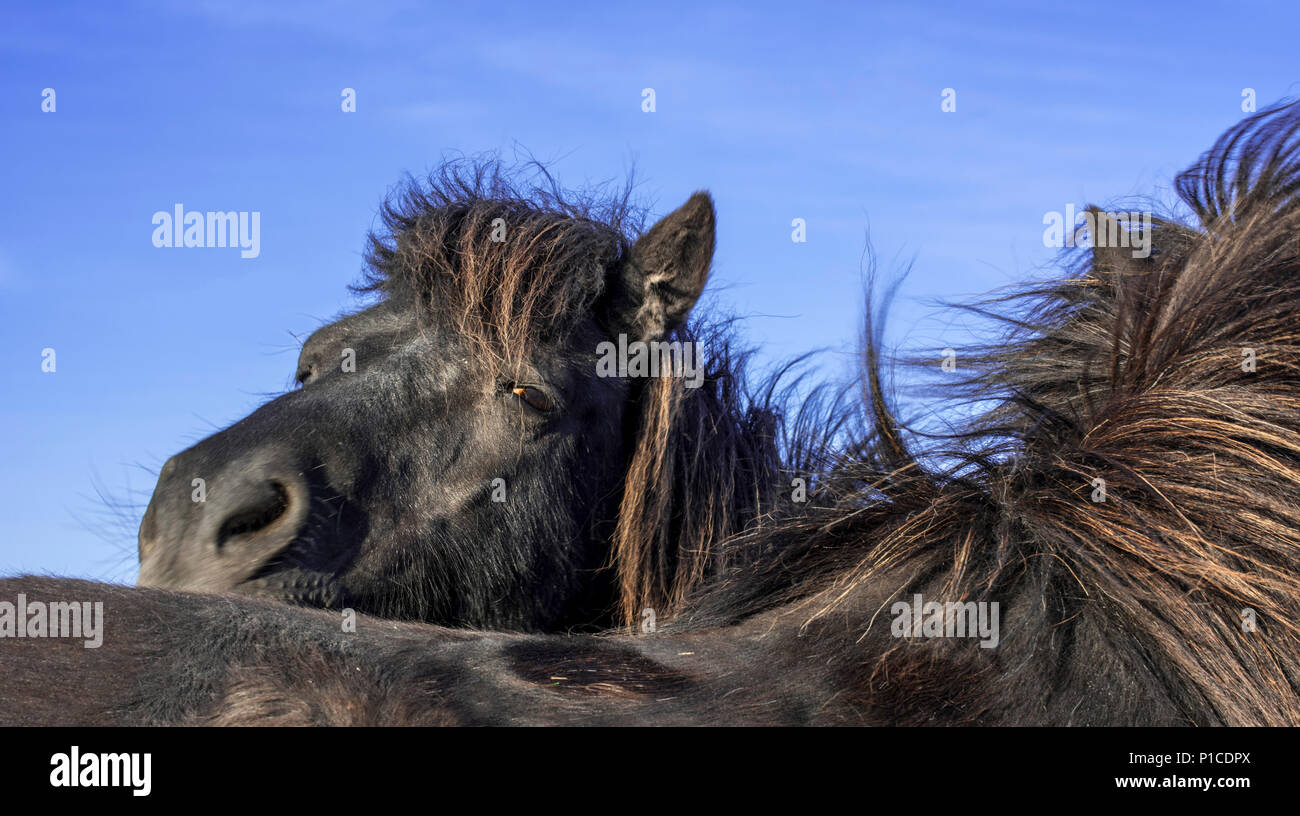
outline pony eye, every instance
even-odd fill
[[[531,386],[515,385],[511,389],[514,394],[536,410],[545,413],[554,409],[554,404],[547,394],[537,388]]]

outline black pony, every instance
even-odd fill
[[[771,410],[744,402],[740,363],[721,333],[689,331],[684,322],[706,282],[714,244],[714,213],[710,197],[700,193],[633,243],[624,236],[638,216],[624,194],[611,200],[565,197],[543,173],[543,187],[521,191],[493,162],[447,164],[426,186],[413,185],[383,212],[386,230],[371,240],[365,290],[380,295],[378,304],[322,328],[304,343],[297,369],[299,387],[167,462],[140,529],[140,585],[244,593],[456,626],[542,630],[608,627],[649,605],[665,609],[708,572],[713,544],[742,529],[772,503],[778,461]],[[622,344],[676,364],[659,377],[618,376],[617,360],[604,360]]]

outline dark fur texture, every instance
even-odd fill
[[[892,414],[880,386],[878,345],[869,326],[861,413],[830,410],[841,454],[816,457],[814,502],[769,513],[705,555],[706,564],[668,582],[656,635],[577,636],[473,633],[366,618],[356,633],[339,632],[337,615],[268,603],[33,578],[0,581],[0,598],[17,594],[106,602],[110,635],[97,653],[57,641],[0,641],[8,693],[0,704],[4,722],[855,723],[886,724],[1300,724],[1300,170],[1300,107],[1290,104],[1255,115],[1227,133],[1176,185],[1195,222],[1157,219],[1149,260],[1105,248],[1080,257],[1071,277],[998,301],[1010,328],[1004,342],[959,357],[968,375],[948,393],[995,402],[970,427],[922,451]],[[991,650],[963,638],[905,639],[891,635],[890,604],[918,592],[941,601],[995,601],[1001,605],[1001,643]],[[1092,500],[1097,478],[1106,480],[1106,501]],[[1243,369],[1243,348],[1255,353],[1255,370]],[[811,409],[789,427],[804,432]]]

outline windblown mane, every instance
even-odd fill
[[[690,627],[730,622],[794,600],[808,628],[850,605],[855,596],[886,581],[896,598],[924,587],[954,601],[999,600],[1017,610],[1014,626],[993,658],[941,638],[916,648],[897,639],[864,667],[873,704],[905,721],[1028,721],[1058,705],[1109,705],[1111,721],[1125,721],[1118,692],[1087,683],[1117,664],[1134,681],[1159,688],[1179,717],[1197,723],[1300,725],[1300,189],[1300,105],[1288,103],[1239,123],[1177,180],[1176,189],[1196,223],[1155,218],[1151,258],[1134,258],[1128,248],[1099,248],[1073,259],[1071,277],[976,306],[981,314],[1001,316],[1009,330],[1004,342],[958,354],[960,369],[971,373],[945,386],[955,399],[998,401],[966,429],[914,454],[881,393],[877,344],[867,335],[867,438],[824,484],[821,505],[739,536],[728,548],[754,553],[750,563],[698,594],[678,625]],[[1066,706],[1058,722],[1077,716]]]
[[[959,639],[885,639],[852,663],[854,700],[895,722],[1163,722],[1300,724],[1300,134],[1300,106],[1290,103],[1259,113],[1232,129],[1176,182],[1190,218],[1153,217],[1149,258],[1115,246],[1066,254],[1066,279],[1024,289],[971,308],[1008,326],[1002,342],[961,351],[943,394],[957,404],[990,404],[965,429],[943,436],[927,435],[897,420],[881,385],[878,328],[868,316],[861,401],[824,389],[795,409],[744,381],[743,358],[722,338],[712,344],[708,386],[692,393],[672,379],[650,380],[637,395],[636,439],[612,549],[625,624],[650,605],[671,631],[731,625],[761,614],[796,615],[807,636],[835,638],[869,630],[881,607],[860,608],[861,599],[924,593],[951,601],[1000,601],[1007,621],[1000,648],[982,651]],[[501,194],[495,187],[449,187],[445,184],[387,220],[397,240],[377,246],[372,258],[390,281],[434,260],[447,302],[506,350],[539,329],[510,335],[519,304],[536,304],[542,331],[595,302],[604,270],[622,257],[636,232],[616,216],[598,221],[553,199]],[[489,245],[485,224],[504,211],[527,239],[514,249]],[[808,477],[811,501],[801,505],[781,499],[793,473]],[[582,270],[576,282],[559,273],[562,265]]]
[[[509,169],[493,159],[447,161],[423,183],[410,180],[381,210],[382,230],[371,234],[363,292],[410,295],[434,308],[476,346],[477,362],[510,372],[533,347],[567,331],[601,301],[609,271],[622,262],[644,226],[645,211],[631,202],[631,183],[612,193],[607,186],[581,191],[562,190],[540,164]],[[717,567],[715,544],[742,530],[770,508],[782,469],[777,446],[781,419],[770,389],[753,389],[746,379],[747,352],[736,347],[726,322],[696,317],[665,340],[694,342],[701,351],[705,370],[702,387],[688,389],[681,378],[654,378],[633,382],[636,405],[628,432],[634,441],[610,551],[619,590],[617,621],[631,626],[648,606],[662,615],[679,605],[686,592],[712,575]]]
[[[627,474],[610,532],[610,567],[618,575],[620,621],[629,625],[651,606],[661,626],[653,637],[474,632],[368,618],[364,637],[340,629],[336,614],[274,602],[25,576],[0,583],[50,610],[70,597],[106,598],[119,625],[100,650],[59,636],[5,639],[0,721],[21,724],[251,723],[730,723],[1300,725],[1300,103],[1254,115],[1228,132],[1175,184],[1187,215],[1154,217],[1139,239],[1066,254],[1067,276],[971,307],[1005,322],[999,343],[960,350],[941,394],[975,418],[944,435],[899,421],[882,386],[880,315],[868,309],[860,399],[831,388],[753,388],[727,332],[685,327],[677,337],[702,340],[708,356],[706,384],[691,391],[676,377],[632,382],[627,409]],[[442,311],[483,347],[484,363],[510,367],[543,337],[568,331],[597,304],[609,268],[637,247],[628,208],[569,205],[552,188],[519,193],[488,164],[450,168],[385,211],[387,232],[372,243],[370,287]],[[908,625],[916,596],[1000,616],[975,638]],[[1093,209],[1093,239],[1122,230],[1116,219]],[[794,477],[806,478],[808,502],[786,497]],[[505,242],[492,240],[497,217],[510,233]]]
[[[362,292],[412,295],[450,319],[462,336],[476,342],[479,364],[510,368],[532,348],[569,330],[579,316],[590,313],[604,291],[607,272],[625,259],[631,239],[643,228],[644,211],[631,202],[631,184],[612,194],[603,188],[577,192],[562,190],[540,165],[531,165],[533,180],[493,159],[466,159],[446,161],[422,183],[410,178],[380,209],[382,228],[370,235]]]

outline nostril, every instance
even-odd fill
[[[218,533],[217,544],[219,549],[229,540],[237,537],[256,533],[272,525],[285,514],[289,506],[289,493],[281,483],[273,481],[268,483],[268,489],[264,497],[234,513],[222,523]]]

